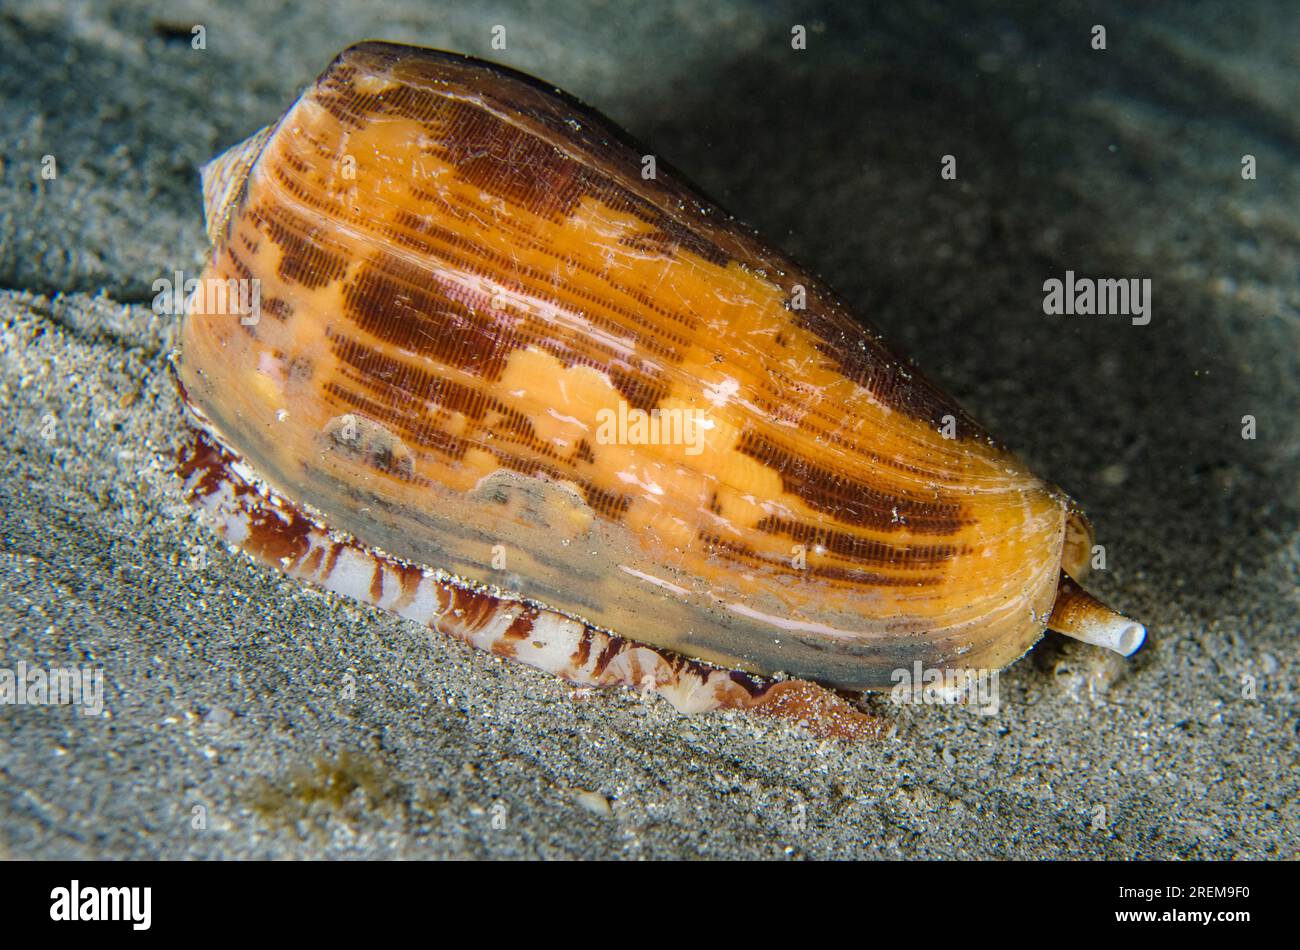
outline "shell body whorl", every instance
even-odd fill
[[[246,321],[196,298],[184,322],[179,373],[188,401],[216,435],[277,491],[317,512],[329,525],[408,563],[432,566],[682,656],[752,672],[782,672],[856,690],[891,686],[891,671],[912,666],[1002,668],[1043,635],[1064,567],[1073,572],[1087,527],[1063,493],[1039,479],[860,323],[817,281],[670,174],[643,177],[643,155],[597,114],[527,77],[462,56],[371,42],[345,50],[269,132],[213,170],[239,179],[212,185],[209,212],[215,244],[205,281],[259,280],[261,316]]]

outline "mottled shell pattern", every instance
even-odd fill
[[[852,690],[888,687],[897,668],[1001,668],[1027,652],[1057,612],[1054,627],[1127,653],[1141,643],[1143,628],[1105,608],[1068,580],[1085,570],[1092,530],[1065,494],[1039,479],[849,313],[827,288],[662,167],[647,178],[643,151],[591,109],[525,75],[459,55],[370,41],[344,51],[278,122],[203,169],[212,254],[203,281],[259,281],[260,318],[248,320],[196,293],[184,322],[179,374],[187,403],[208,440],[186,470],[195,500],[220,515],[227,538],[291,573],[440,626],[494,630],[481,644],[581,681],[597,650],[648,648],[617,681],[660,685],[688,666],[699,683],[745,682],[712,669],[789,675]],[[506,626],[547,660],[508,642]],[[519,626],[549,625],[551,641]]]

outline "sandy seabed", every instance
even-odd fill
[[[1196,3],[1136,14],[1120,1],[1044,15],[1037,3],[847,5],[808,22],[809,49],[789,48],[797,4],[698,4],[500,4],[489,22],[469,4],[410,2],[259,15],[256,4],[223,3],[204,16],[206,50],[191,49],[189,24],[147,3],[86,6],[54,0],[7,5],[0,22],[0,395],[5,433],[0,459],[0,663],[102,668],[105,708],[96,716],[71,706],[0,706],[0,857],[187,857],[1298,857],[1297,576],[1300,130],[1295,121],[1300,5]],[[589,694],[343,599],[304,588],[229,552],[195,524],[170,470],[184,432],[168,361],[176,318],[151,309],[153,279],[200,266],[206,249],[196,166],[276,117],[341,47],[369,36],[472,52],[547,78],[612,116],[738,215],[815,270],[1037,470],[1076,495],[1092,517],[1109,563],[1092,581],[1099,594],[1149,625],[1148,645],[1128,662],[1052,635],[1001,676],[999,712],[872,702],[899,727],[890,741],[852,746],[815,740],[790,725],[732,715],[686,716],[625,691]],[[1043,314],[1043,283],[1067,272],[1151,280],[1151,321]],[[1109,24],[1107,51],[1090,49],[1092,24]],[[939,161],[956,155],[958,180],[940,180]],[[495,24],[507,26],[507,50],[490,49]],[[41,178],[42,156],[56,156],[57,178]],[[1256,179],[1240,176],[1245,155],[1256,158]]]

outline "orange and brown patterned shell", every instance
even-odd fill
[[[395,557],[509,591],[622,636],[735,669],[800,676],[851,689],[887,687],[900,667],[1004,667],[1041,637],[1055,598],[1068,531],[1083,527],[1065,495],[1036,477],[858,321],[819,282],[660,166],[656,178],[643,177],[644,153],[595,112],[526,76],[458,55],[369,42],[343,52],[277,124],[217,169],[209,215],[215,246],[204,281],[260,281],[260,320],[241,319],[197,295],[185,320],[179,369],[187,399],[220,439],[281,494],[320,513],[329,525]]]

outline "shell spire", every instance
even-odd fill
[[[200,168],[201,185],[203,194],[205,222],[209,238],[214,245],[218,244],[225,232],[228,221],[238,200],[249,171],[257,159],[273,130],[273,126],[267,126],[214,158]]]

